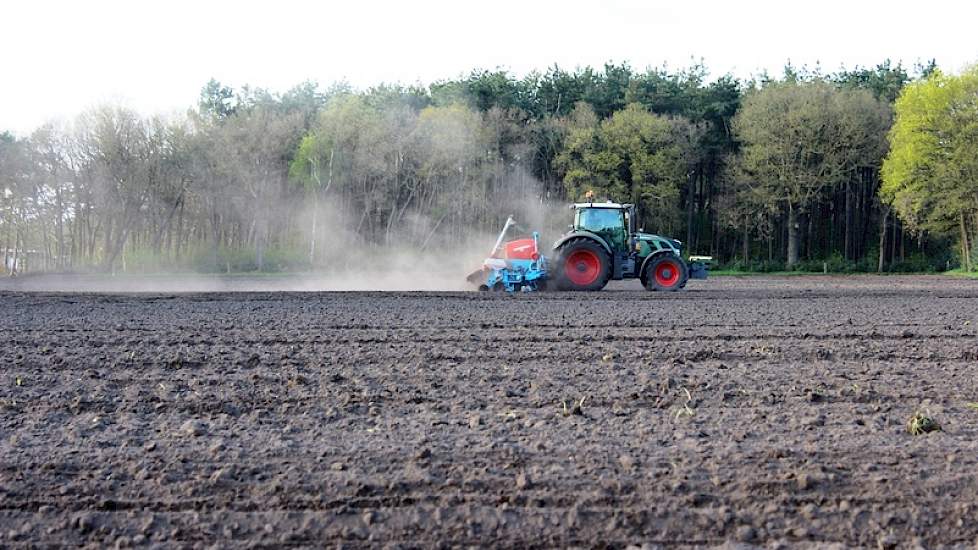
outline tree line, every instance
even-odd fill
[[[342,268],[365,255],[464,247],[471,237],[492,234],[508,214],[552,236],[567,224],[567,213],[549,206],[579,199],[587,191],[636,206],[641,227],[684,240],[689,252],[714,255],[723,265],[752,270],[801,269],[865,270],[941,269],[953,262],[969,268],[978,226],[978,201],[974,192],[975,111],[974,70],[958,76],[941,74],[933,62],[910,70],[891,62],[829,74],[787,66],[783,75],[742,81],[727,75],[710,80],[705,66],[637,71],[625,63],[568,70],[557,67],[518,78],[503,70],[478,72],[425,86],[381,85],[367,90],[303,83],[282,94],[245,86],[237,90],[212,80],[203,87],[198,104],[179,117],[146,117],[120,105],[99,105],[71,121],[45,124],[25,138],[0,133],[0,241],[6,270],[151,270],[170,268],[222,271]]]

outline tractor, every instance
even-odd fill
[[[644,232],[635,228],[635,209],[633,204],[620,204],[609,201],[576,203],[571,206],[575,212],[573,225],[553,246],[557,258],[552,276],[558,290],[590,291],[603,289],[609,280],[638,278],[647,290],[674,291],[684,288],[689,278],[704,279],[708,276],[707,263],[711,257],[693,256],[688,262],[682,258],[682,245],[680,241]]]
[[[705,279],[708,275],[709,256],[691,256],[688,261],[683,259],[681,241],[635,230],[635,205],[610,202],[593,202],[593,195],[588,193],[586,202],[573,204],[574,222],[566,233],[557,240],[553,247],[555,260],[549,260],[538,253],[537,246],[538,235],[534,232],[532,237],[503,242],[510,228],[519,228],[510,217],[482,269],[471,274],[468,280],[479,285],[482,290],[528,291],[548,288],[570,291],[599,291],[611,280],[638,278],[647,290],[674,291],[684,288],[689,278]]]

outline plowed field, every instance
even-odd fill
[[[860,277],[724,278],[691,282],[686,292],[647,293],[634,284],[620,284],[596,294],[234,292],[110,294],[1,291],[0,299],[0,546],[275,546],[426,547],[440,546],[593,547],[722,545],[973,546],[978,536],[978,306],[978,281],[933,277]],[[916,411],[935,419],[943,431],[910,436],[905,424]]]

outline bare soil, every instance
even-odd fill
[[[755,545],[759,546],[974,547],[978,533],[978,410],[968,406],[978,400],[978,281],[935,277],[856,277],[726,278],[690,282],[687,292],[649,294],[630,282],[593,294],[555,293],[510,296],[486,293],[262,293],[106,294],[0,291],[0,547],[153,545],[165,547],[332,546],[355,547],[582,547]],[[935,419],[943,430],[912,436],[905,425],[916,411]]]

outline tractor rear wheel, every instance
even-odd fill
[[[652,258],[644,274],[645,285],[648,290],[669,291],[677,291],[684,287],[688,279],[688,269],[685,262],[676,255],[669,253]]]
[[[584,238],[569,240],[560,249],[559,258],[557,262],[557,285],[560,290],[569,291],[596,291],[604,288],[611,276],[611,259],[601,245],[592,240]]]

